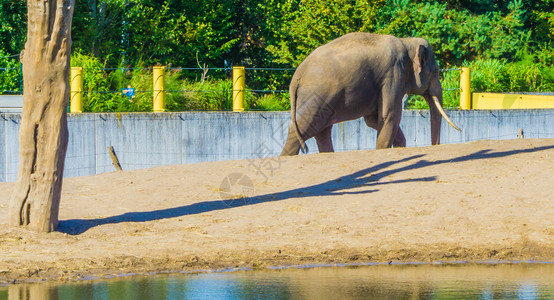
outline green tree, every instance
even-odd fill
[[[27,9],[25,0],[0,0],[0,50],[2,50],[4,54],[14,55],[20,53],[24,46],[26,38],[26,30],[27,32],[26,19]]]
[[[22,81],[22,77],[19,60],[19,55],[12,57],[0,49],[0,95],[6,93],[12,93],[15,91],[22,92],[21,87]]]
[[[514,59],[517,52],[525,46],[529,36],[524,29],[525,10],[521,1],[512,1],[507,7],[506,14],[499,11],[490,11],[477,14],[465,9],[448,9],[448,3],[428,2],[418,3],[408,0],[389,0],[381,14],[379,32],[400,36],[418,36],[428,39],[433,46],[438,60],[445,66],[452,65],[458,65],[466,60],[496,58],[505,58]],[[492,1],[481,1],[490,3],[489,7],[496,7]]]
[[[536,42],[538,46],[542,45],[546,45],[552,49],[554,37],[554,0],[527,0],[525,3],[525,7],[529,7],[529,17],[525,28],[531,29],[532,36],[532,40]]]
[[[278,3],[283,11],[283,16],[274,16],[268,23],[274,26],[275,33],[278,39],[268,46],[267,50],[275,57],[274,62],[296,66],[312,51],[319,46],[349,32],[360,31],[375,31],[374,22],[384,1],[352,0],[333,0],[319,1],[313,0],[297,1],[289,0]],[[274,5],[271,1],[269,5]]]

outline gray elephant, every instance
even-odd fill
[[[378,130],[376,148],[405,147],[406,140],[399,126],[406,93],[423,95],[430,107],[431,123],[431,141],[433,145],[440,143],[441,115],[455,128],[459,130],[451,121],[442,108],[442,90],[439,78],[439,71],[432,48],[426,40],[421,38],[399,38],[388,35],[382,35],[367,33],[349,33],[314,50],[299,66],[294,74],[290,85],[291,111],[292,119],[289,128],[287,140],[281,155],[297,155],[301,147],[307,151],[305,141],[314,136],[320,152],[334,152],[330,134],[333,124],[363,117],[368,126]]]

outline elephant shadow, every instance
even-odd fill
[[[368,194],[378,191],[377,186],[387,184],[400,184],[410,182],[423,182],[434,181],[438,178],[434,176],[380,182],[380,180],[391,175],[410,170],[418,169],[430,166],[475,160],[505,157],[518,154],[535,152],[553,149],[554,145],[527,149],[493,152],[489,149],[479,151],[452,159],[430,161],[421,159],[425,154],[411,156],[403,159],[385,162],[338,178],[314,185],[292,189],[286,191],[255,196],[250,198],[215,200],[205,201],[177,207],[143,212],[129,212],[104,218],[88,219],[79,219],[61,220],[58,227],[58,231],[72,235],[79,235],[94,227],[109,224],[115,224],[125,222],[145,222],[172,218],[198,214],[248,205],[254,205],[266,202],[280,201],[285,199],[320,196],[337,196],[351,194]],[[393,169],[387,169],[391,166],[415,160],[413,163]],[[366,186],[375,187],[375,189],[353,191],[351,190]]]

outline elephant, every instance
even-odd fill
[[[297,155],[302,147],[302,152],[307,152],[305,141],[314,136],[320,152],[333,152],[331,133],[333,124],[363,117],[367,126],[377,130],[376,149],[406,146],[406,140],[400,126],[403,104],[409,94],[423,95],[430,108],[431,140],[433,145],[440,144],[440,129],[442,117],[456,129],[460,130],[447,116],[442,106],[442,90],[439,78],[439,69],[434,57],[433,51],[428,41],[417,37],[400,38],[389,35],[356,32],[347,34],[315,49],[297,68],[290,82],[291,120],[286,141],[281,156]]]

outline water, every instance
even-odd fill
[[[75,283],[57,285],[50,283],[16,285],[0,288],[0,299],[38,299],[42,300],[63,299],[315,299],[319,300],[328,299],[554,299],[554,264],[523,264],[437,265],[382,265],[351,267],[325,267],[305,269],[293,269],[190,274],[159,275],[147,277],[130,277],[107,280],[94,280]]]

